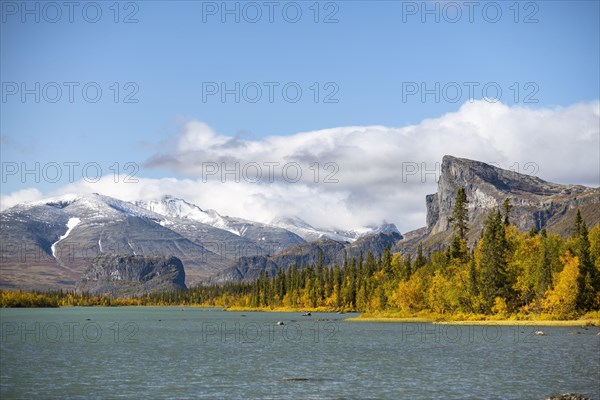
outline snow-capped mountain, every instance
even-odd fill
[[[195,221],[212,226],[216,228],[227,230],[239,236],[240,232],[235,229],[220,215],[214,210],[209,210],[205,211],[196,205],[181,199],[166,195],[159,199],[147,201],[136,201],[134,204],[140,207],[164,216],[181,219]]]
[[[297,217],[279,217],[272,220],[269,224],[286,229],[298,235],[308,242],[326,238],[343,242],[352,242],[363,236],[378,233],[400,233],[395,225],[384,222],[382,225],[365,227],[354,230],[342,230],[315,228],[303,220]]]
[[[250,230],[259,228],[264,229],[272,229],[281,228],[297,235],[308,242],[326,238],[343,242],[352,242],[364,235],[379,233],[400,233],[394,224],[384,223],[380,225],[370,226],[347,231],[334,229],[315,228],[297,216],[275,218],[267,224],[256,222],[234,217],[222,216],[216,211],[211,209],[205,210],[194,204],[190,203],[185,200],[168,195],[157,199],[146,201],[135,201],[136,205],[158,214],[173,218],[197,221],[221,229],[227,230],[239,236],[247,235]]]
[[[326,238],[343,242],[352,242],[362,236],[377,233],[400,233],[394,224],[389,224],[385,222],[381,225],[364,227],[354,230],[343,230],[316,228],[296,216],[288,217],[278,217],[266,224],[234,217],[223,216],[213,209],[205,210],[194,204],[182,199],[167,195],[157,199],[146,201],[135,201],[136,205],[158,214],[173,218],[196,221],[221,229],[229,231],[239,236],[247,236],[252,230],[261,229],[283,229],[295,234],[308,242]]]
[[[29,203],[20,204],[0,213],[2,270],[0,276],[0,287],[49,289],[54,288],[72,288],[93,257],[101,253],[140,255],[175,255],[185,264],[187,284],[192,284],[225,268],[240,257],[247,256],[275,254],[293,245],[304,243],[302,238],[284,229],[244,220],[220,216],[215,210],[204,211],[195,205],[182,200],[169,197],[154,201],[133,203],[97,194],[67,195]]]
[[[0,213],[0,217],[3,265],[0,277],[0,286],[45,288],[72,287],[92,258],[101,253],[129,254],[134,255],[167,254],[176,256],[187,263],[191,280],[199,279],[223,268],[231,262],[232,257],[222,256],[215,243],[223,243],[229,246],[248,245],[246,241],[231,233],[198,223],[192,228],[198,236],[187,235],[185,220],[179,225],[174,218],[170,227],[163,226],[166,217],[124,201],[96,194],[77,196],[71,195],[18,205]],[[196,239],[201,235],[205,241]],[[256,245],[250,251],[255,251]]]
[[[145,201],[137,201],[135,204],[155,213],[171,218],[171,220],[165,220],[160,223],[166,226],[173,223],[190,222],[198,222],[212,227],[230,232],[240,237],[246,238],[262,245],[274,248],[269,252],[276,252],[282,250],[292,244],[298,244],[304,242],[303,239],[292,232],[283,228],[271,225],[239,218],[220,215],[217,211],[210,209],[205,211],[198,206],[185,200],[167,195],[155,200]]]
[[[48,289],[53,288],[72,288],[92,259],[99,254],[111,253],[129,255],[174,255],[183,261],[186,271],[186,284],[191,285],[225,269],[241,258],[251,256],[270,256],[304,243],[326,238],[342,242],[352,242],[366,233],[394,229],[393,225],[348,232],[315,228],[298,218],[281,218],[267,224],[221,215],[216,210],[205,210],[190,202],[170,196],[152,200],[129,202],[98,194],[66,195],[34,202],[20,204],[0,213],[2,252],[2,272],[0,276],[0,287]]]
[[[368,227],[366,228],[368,229],[367,234],[376,234],[380,233],[389,234],[395,233],[400,234],[400,232],[397,228],[395,224],[391,223],[388,223],[384,221],[381,225]],[[366,234],[362,233],[361,236]]]

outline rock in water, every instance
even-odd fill
[[[564,394],[548,397],[544,400],[591,400],[590,398],[580,394],[572,393],[568,393]]]
[[[121,297],[138,296],[151,293],[186,289],[185,282],[185,273],[183,265],[179,258],[172,256],[149,256],[102,254],[93,259],[91,263],[77,284],[76,289],[81,292],[88,292],[93,295],[106,294],[112,297]]]

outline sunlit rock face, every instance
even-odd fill
[[[576,185],[564,185],[547,182],[536,177],[503,169],[481,162],[447,156],[443,157],[437,194],[427,195],[426,201],[427,211],[427,231],[432,235],[449,229],[449,218],[452,214],[454,202],[458,188],[464,187],[468,201],[469,219],[472,226],[471,231],[476,232],[480,230],[485,216],[490,209],[501,207],[505,199],[509,198],[513,207],[510,214],[511,223],[515,224],[521,231],[555,225],[560,232],[560,221],[579,207],[589,208],[597,207],[600,200],[600,189]],[[588,212],[590,225],[598,222],[593,212]]]

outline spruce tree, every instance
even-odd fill
[[[408,254],[405,259],[403,264],[402,275],[402,279],[404,280],[408,280],[411,276],[413,271],[412,270],[412,255]]]
[[[581,234],[581,229],[583,222],[583,220],[581,214],[580,209],[577,209],[577,211],[573,232],[573,237],[574,237],[578,238]]]
[[[455,259],[460,259],[465,261],[469,252],[464,251],[463,245],[465,248],[467,243],[463,244],[466,240],[466,235],[468,231],[468,211],[467,206],[468,202],[464,188],[460,187],[457,191],[452,215],[449,219],[449,221],[453,226],[454,233],[448,253],[448,261]]]
[[[319,254],[316,273],[316,285],[317,297],[321,300],[324,296],[324,285],[325,281],[324,276],[324,266],[323,268],[324,261],[323,263],[324,255],[322,251]]]
[[[551,260],[547,232],[544,227],[541,232],[541,254],[537,288],[536,292],[537,300],[538,305],[539,305],[546,292],[550,287],[552,281]]]
[[[513,207],[510,203],[510,199],[506,197],[503,203],[504,217],[504,224],[505,226],[509,226],[510,224],[510,211],[511,211]]]
[[[477,279],[477,273],[474,253],[472,250],[469,265],[469,285],[471,301],[479,294],[479,291]],[[472,305],[471,307],[471,311],[474,311]]]
[[[449,219],[449,222],[453,224],[453,228],[455,232],[461,240],[466,238],[466,235],[468,231],[468,211],[467,206],[468,202],[464,188],[459,187],[455,198],[455,202],[452,215]]]
[[[339,265],[337,263],[334,268],[333,276],[334,284],[334,289],[336,301],[336,308],[340,308],[342,304],[342,293],[341,288],[342,290],[343,279],[342,272]]]
[[[385,247],[384,253],[382,257],[382,268],[385,272],[386,273],[390,273],[391,270],[392,258],[390,246],[389,245]]]
[[[414,264],[414,269],[415,271],[420,268],[426,265],[427,261],[426,257],[423,254],[423,250],[422,243],[419,243],[418,245],[416,258]]]
[[[480,291],[483,296],[484,306],[489,313],[494,303],[496,297],[500,296],[507,297],[507,263],[506,256],[507,246],[503,221],[501,213],[496,210],[491,210],[485,220],[482,242],[481,275],[481,280]]]
[[[600,283],[598,280],[598,273],[592,261],[590,254],[590,245],[587,226],[581,217],[579,210],[578,210],[576,222],[575,232],[578,232],[577,243],[577,254],[579,258],[578,294],[577,299],[577,307],[583,311],[587,311],[593,308],[595,300],[596,294],[600,288]]]

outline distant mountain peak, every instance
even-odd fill
[[[371,233],[383,233],[387,234],[394,233],[401,234],[396,225],[392,223],[388,223],[384,220],[382,224],[370,227],[372,228]]]
[[[65,194],[67,195],[58,196],[35,201],[18,204],[17,207],[31,207],[43,205],[49,205],[60,204],[67,205],[76,201],[82,198],[82,195],[72,194]]]
[[[537,166],[534,162],[522,164],[523,172],[504,169],[489,163],[445,155],[442,160],[441,171],[441,179],[459,186],[489,185],[499,191],[516,192],[522,192],[527,194],[545,196],[557,194],[569,194],[572,192],[578,192],[582,193],[589,189],[584,186],[569,184],[559,184],[546,181],[534,175],[526,173],[528,166],[537,171]]]
[[[363,236],[378,233],[400,233],[396,226],[385,221],[381,224],[377,225],[372,225],[351,230],[332,229],[322,228],[316,228],[306,222],[297,216],[282,216],[272,220],[269,224],[286,229],[295,233],[309,242],[324,239],[329,239],[344,242],[352,242]]]
[[[315,228],[300,218],[296,216],[282,216],[272,219],[269,224],[277,226],[283,225],[287,225],[299,227],[309,229],[315,229]]]
[[[167,217],[186,219],[198,221],[204,223],[212,222],[213,217],[196,205],[170,195],[165,195],[157,199],[133,202],[138,206]]]

